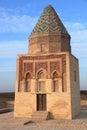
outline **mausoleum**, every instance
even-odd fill
[[[17,117],[26,117],[31,118],[35,115],[40,115],[41,118],[43,116],[41,115],[49,114],[49,118],[56,119],[71,119],[73,118],[80,113],[80,98],[79,77],[79,70],[78,59],[71,53],[71,49],[70,40],[71,38],[68,32],[57,14],[54,9],[51,5],[48,5],[43,11],[43,12],[40,17],[29,38],[29,44],[28,53],[26,54],[21,55],[17,55],[16,79],[15,103],[14,116]]]

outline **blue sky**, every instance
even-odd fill
[[[28,52],[28,38],[31,32],[42,12],[45,7],[49,4],[51,4],[55,9],[60,18],[64,24],[68,31],[71,36],[71,40],[72,52],[79,60],[80,76],[80,89],[86,89],[87,91],[87,0],[43,0],[45,1],[37,0],[0,0],[0,92],[7,91],[14,91],[15,89],[16,69],[16,58],[17,54],[24,54]]]

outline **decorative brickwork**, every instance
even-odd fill
[[[36,61],[43,60],[47,59],[45,60],[49,59],[47,60],[52,59],[57,59],[55,58],[60,59],[61,57],[62,63],[62,73],[65,73],[66,71],[66,55],[62,54],[63,55],[50,55],[36,56],[25,56],[20,58],[19,67],[19,78],[21,82],[23,78],[24,80],[24,76],[23,71],[25,73],[29,71],[29,72],[33,74],[33,62],[24,62],[24,65],[23,62],[24,60],[28,60],[26,61],[33,60],[38,60]],[[57,62],[53,61],[53,63],[51,60],[50,67],[50,73],[51,73],[55,70],[59,72],[60,72],[61,69],[60,66],[61,68],[60,61],[55,61]],[[35,72],[36,72],[41,68],[46,69],[44,70],[48,71],[48,63],[46,62],[36,62],[35,65]]]
[[[50,62],[50,70],[51,74],[55,69],[55,71],[60,72],[60,61],[55,61],[57,62],[53,61],[55,62]]]
[[[46,33],[51,32],[51,33],[55,32],[58,33],[56,32],[61,32],[67,34],[68,34],[66,30],[66,29],[63,24],[59,18],[57,14],[53,8],[54,7],[51,7],[50,5],[46,7],[43,12],[36,25],[34,29],[33,30],[32,34],[43,33],[44,33],[48,32]]]
[[[31,71],[29,72],[33,73],[33,63],[27,62],[25,63],[24,64],[24,73],[26,73],[27,71]]]
[[[39,62],[35,63],[35,70],[36,72],[41,68],[46,70],[47,72],[48,68],[48,63],[46,62]]]
[[[58,58],[62,58],[62,60],[65,60],[66,56],[66,54],[60,54],[62,55],[56,54],[55,56],[55,52],[54,54],[43,55],[39,56],[41,55],[33,56],[26,56],[22,57],[22,60],[44,60],[47,59],[45,60],[49,59],[47,60]]]

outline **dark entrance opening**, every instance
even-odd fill
[[[46,94],[37,94],[37,111],[46,111]]]

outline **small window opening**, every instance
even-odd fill
[[[41,44],[41,52],[45,52],[45,45],[43,44]]]

